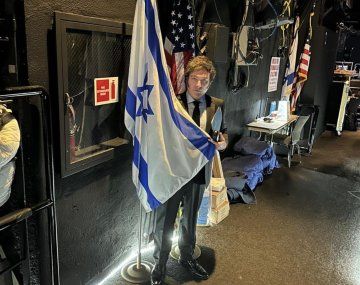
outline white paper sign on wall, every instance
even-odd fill
[[[271,60],[269,75],[268,88],[268,92],[276,91],[277,90],[279,71],[280,61],[280,57],[272,57]]]

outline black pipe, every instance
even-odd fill
[[[8,214],[1,217],[0,218],[0,231],[1,231],[22,221],[29,218],[29,217],[38,212],[53,205],[53,204],[54,203],[49,200],[45,201],[37,204],[30,208],[30,207],[23,208],[12,212]]]

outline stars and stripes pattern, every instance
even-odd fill
[[[164,45],[167,64],[169,68],[170,79],[176,95],[185,92],[186,87],[185,82],[184,72],[188,62],[194,55],[195,51],[195,26],[192,6],[190,5],[188,0],[175,0],[171,12],[171,18]]]
[[[291,111],[295,111],[296,105],[296,103],[300,95],[305,82],[307,80],[308,76],[311,52],[310,49],[310,40],[308,37],[307,40],[305,44],[304,49],[300,57],[300,61],[297,69],[297,73],[296,84],[293,85],[293,87],[291,95]]]
[[[308,77],[308,73],[309,69],[311,54],[311,46],[310,42],[312,38],[312,19],[315,13],[315,9],[316,1],[314,1],[313,7],[309,17],[309,26],[308,35],[304,47],[304,49],[300,57],[299,63],[297,69],[297,74],[295,80],[297,81],[293,85],[290,100],[290,106],[292,113],[296,108],[296,104],[305,83]]]

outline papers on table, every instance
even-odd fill
[[[252,127],[268,129],[274,129],[272,130],[278,129],[282,127],[288,123],[288,121],[286,120],[273,120],[270,122],[265,122],[262,117],[257,120],[246,125],[249,127]]]

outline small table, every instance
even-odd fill
[[[292,123],[296,121],[299,117],[296,115],[290,115],[290,117],[286,120],[278,120],[274,119],[270,122],[266,122],[262,119],[264,118],[257,119],[257,120],[246,125],[247,129],[251,131],[255,131],[261,133],[270,134],[271,136],[270,144],[273,145],[273,134],[277,133],[281,130],[288,126]]]

